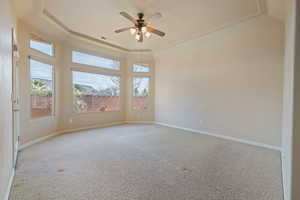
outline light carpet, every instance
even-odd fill
[[[176,129],[155,125],[123,125],[114,127],[85,131],[59,136],[27,148],[20,153],[19,163],[10,199],[15,200],[282,200],[281,166],[280,153],[276,151],[238,143],[204,135],[196,134]]]

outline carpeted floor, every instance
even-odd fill
[[[281,178],[281,164],[279,152],[198,134],[194,134],[180,130],[154,125],[124,125],[115,127],[86,131],[63,135],[38,144],[28,148],[20,153],[19,163],[10,200],[281,200],[283,196]]]

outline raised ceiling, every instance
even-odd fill
[[[282,21],[284,21],[286,16],[285,10],[286,6],[285,6],[287,2],[285,1],[287,0],[266,0],[267,10],[268,14],[273,17]]]
[[[108,38],[107,42],[117,45],[127,49],[163,49],[184,41],[192,39],[209,33],[227,26],[262,14],[263,8],[262,0],[187,0],[183,1],[165,0],[68,0],[14,0],[19,17],[24,19],[28,23],[45,29],[46,27],[42,27],[42,23],[45,17],[41,11],[43,10],[52,15],[57,21],[61,22],[60,26],[64,26],[73,31],[98,39],[103,36]],[[118,34],[114,33],[115,29],[131,26],[131,22],[119,15],[122,10],[134,15],[139,12],[143,12],[147,14],[158,12],[162,13],[162,18],[153,20],[151,26],[159,29],[165,32],[166,36],[163,38],[153,35],[150,39],[146,39],[143,43],[138,43],[130,33],[126,32]]]

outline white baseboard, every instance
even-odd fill
[[[266,144],[253,141],[241,139],[229,136],[225,136],[220,134],[211,133],[204,131],[193,129],[182,127],[174,125],[172,125],[160,122],[155,122],[155,124],[156,124],[172,128],[180,129],[183,130],[195,133],[200,134],[217,137],[220,138],[237,142],[245,144],[252,145],[260,147],[267,148],[273,150],[280,151],[281,153],[282,148],[280,147]]]
[[[156,124],[164,126],[183,130],[195,133],[207,135],[216,137],[241,143],[270,149],[278,151],[282,151],[282,148],[280,147],[266,144],[248,140],[241,139],[229,136],[225,136],[220,134],[211,133],[204,131],[193,129],[177,126],[155,121],[119,121],[121,122],[117,122],[100,125],[95,125],[86,127],[70,129],[62,130],[56,132],[51,134],[34,140],[26,143],[20,146],[19,150],[22,150],[32,145],[46,140],[52,137],[63,134],[68,133],[75,132],[92,129],[101,128],[119,125],[126,124]]]
[[[156,122],[152,121],[125,121],[126,124],[153,124]]]
[[[60,130],[43,137],[41,137],[37,139],[30,141],[24,144],[20,145],[19,150],[24,150],[24,149],[29,147],[40,142],[47,140],[53,137],[67,133],[82,131],[87,130],[93,129],[102,128],[119,125],[125,124],[124,120],[119,122],[109,123],[108,124],[96,125],[79,128],[70,129]]]
[[[282,184],[283,188],[284,200],[288,200],[289,198],[288,184],[286,174],[287,167],[286,164],[286,157],[285,152],[283,149],[281,152],[282,171]]]
[[[59,134],[62,134],[75,132],[87,130],[101,128],[109,127],[113,126],[122,125],[126,123],[123,121],[118,121],[120,122],[106,123],[108,124],[95,125],[83,127],[81,128],[67,129],[59,131]]]
[[[9,198],[12,187],[15,174],[15,169],[13,169],[11,173],[11,174],[8,185],[6,191],[4,198],[4,200],[9,200]]]
[[[60,132],[55,132],[46,136],[41,137],[37,139],[35,139],[31,141],[25,143],[21,145],[20,145],[19,149],[20,151],[33,145],[49,139],[56,136],[60,134]]]

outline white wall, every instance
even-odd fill
[[[282,137],[283,155],[282,159],[283,163],[283,182],[285,191],[286,199],[290,200],[292,168],[292,151],[293,129],[293,109],[294,71],[294,65],[295,59],[294,61],[295,51],[295,21],[296,17],[295,2],[297,1],[291,0],[287,0],[287,9],[286,28],[285,26],[286,32],[286,43],[285,54],[284,77],[283,111],[282,130]]]
[[[13,163],[12,160],[12,146],[13,148],[12,137],[13,134],[12,129],[12,103],[11,101],[12,83],[12,28],[15,27],[15,19],[12,11],[11,10],[11,5],[9,0],[0,0],[0,65],[0,83],[1,87],[0,92],[0,142],[0,200],[4,199],[8,188],[9,180],[12,174]]]
[[[295,10],[296,8],[296,27],[295,50],[295,54],[294,77],[294,117],[293,124],[294,122],[292,141],[293,139],[292,152],[292,191],[291,196],[292,194],[292,200],[299,200],[300,198],[300,189],[299,191],[300,185],[300,77],[300,23],[300,2],[296,1]]]
[[[281,127],[283,67],[284,41],[284,24],[267,16],[259,17],[230,27],[198,39],[186,42],[169,49],[155,53],[156,70],[155,79],[155,85],[156,121],[169,124],[238,138],[277,146],[281,146]]]
[[[292,172],[291,176],[292,186],[292,193],[291,191],[292,200],[299,200],[300,198],[300,189],[299,191],[300,185],[300,77],[300,22],[300,2],[298,1],[297,1],[295,6],[296,12],[296,28],[295,47],[295,51],[294,76],[294,101],[293,99],[294,104],[293,123],[292,148]]]
[[[286,47],[285,56],[284,79],[284,93],[283,116],[282,136],[283,146],[283,169],[284,185],[286,197],[287,200],[298,200],[300,197],[300,193],[299,189],[300,185],[300,159],[299,155],[300,149],[300,103],[300,97],[299,93],[300,83],[299,75],[300,77],[300,34],[300,3],[295,0],[287,0],[287,6],[286,33]]]
[[[300,158],[299,156],[300,148],[300,95],[299,91],[300,85],[300,45],[300,5],[299,1],[293,0],[287,0],[287,6],[286,33],[286,50],[285,55],[284,78],[284,94],[282,135],[283,155],[283,170],[284,184],[287,200],[298,200],[300,197],[300,193],[299,189],[300,185]]]

